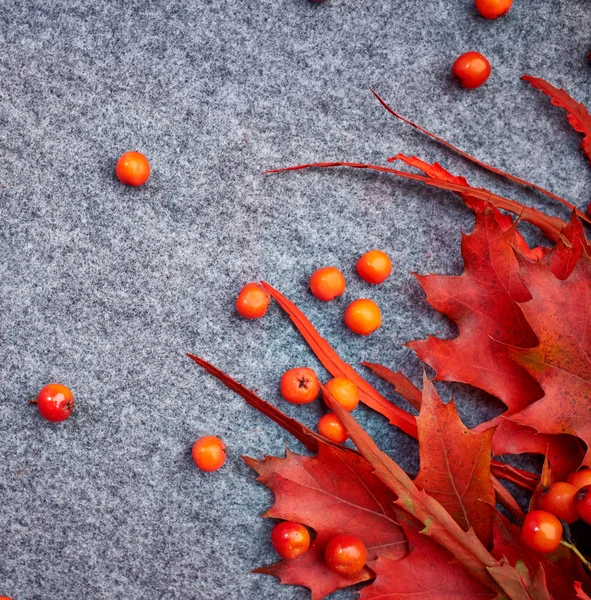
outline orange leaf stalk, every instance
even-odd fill
[[[533,189],[557,201],[570,209],[576,211],[578,216],[588,223],[591,223],[591,219],[571,203],[550,191],[542,187],[495,167],[481,161],[448,142],[442,138],[434,134],[396,112],[371,88],[372,93],[384,108],[385,110],[398,119],[404,122],[458,154],[477,165],[487,170],[519,184]],[[396,161],[398,157],[388,158],[388,162]]]

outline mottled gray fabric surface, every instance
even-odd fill
[[[405,371],[418,383],[422,367],[402,342],[437,332],[453,336],[454,328],[429,308],[409,271],[460,273],[459,241],[474,219],[453,195],[373,173],[338,170],[262,177],[265,168],[323,159],[382,162],[399,151],[438,161],[471,181],[564,215],[546,199],[484,173],[387,115],[368,92],[371,85],[398,110],[484,160],[541,184],[585,207],[591,196],[591,176],[575,133],[548,99],[518,79],[525,72],[545,77],[583,102],[591,103],[589,52],[590,8],[588,0],[516,0],[509,17],[491,23],[478,17],[471,0],[332,0],[316,5],[305,0],[215,1],[0,0],[0,373],[0,592],[16,600],[305,599],[309,592],[249,571],[276,560],[268,539],[272,523],[257,518],[273,501],[239,455],[281,454],[289,437],[185,358],[187,350],[204,356],[311,426],[323,407],[288,407],[278,396],[278,378],[289,366],[310,365],[326,376],[280,309],[272,305],[265,320],[243,321],[234,312],[234,298],[243,283],[264,277],[297,302],[348,361],[374,360]],[[42,421],[27,400],[49,381],[62,381],[74,390],[78,406],[70,421],[57,425]],[[448,74],[455,56],[472,48],[486,53],[494,68],[489,82],[476,92],[459,89]],[[368,339],[353,335],[341,323],[345,305],[359,295],[373,297],[384,309],[384,326]],[[386,449],[409,470],[417,469],[416,445],[362,408],[358,416]],[[190,445],[202,434],[219,434],[229,445],[228,463],[218,474],[200,474],[191,462]],[[311,271],[327,263],[341,267],[350,284],[344,297],[328,305],[317,302],[306,289]],[[130,148],[147,154],[154,173],[144,188],[125,188],[113,177],[116,158]],[[384,286],[371,288],[354,274],[357,256],[376,246],[391,254],[395,270]],[[470,426],[500,411],[500,404],[477,397],[462,386],[438,386],[445,398],[456,392],[462,416]],[[333,598],[353,598],[350,589]]]

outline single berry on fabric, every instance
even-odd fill
[[[583,467],[580,469],[572,473],[567,476],[567,482],[574,486],[577,490],[583,487],[591,484],[591,468]]]
[[[490,75],[491,71],[491,66],[488,60],[480,53],[471,51],[463,54],[457,58],[452,67],[452,72],[454,77],[460,84],[463,88],[472,89],[478,88],[486,82]]]
[[[132,151],[123,154],[119,159],[116,166],[116,174],[119,180],[124,184],[137,187],[143,185],[148,179],[150,175],[150,165],[148,159],[142,154],[138,152]]]
[[[271,542],[276,552],[284,559],[289,560],[296,558],[308,551],[310,544],[310,536],[306,527],[299,523],[288,521],[277,524],[273,529],[271,536]]]
[[[339,419],[333,412],[329,412],[319,419],[317,427],[320,434],[336,443],[344,443],[349,437],[345,428]]]
[[[533,551],[544,554],[552,552],[558,548],[562,537],[563,529],[562,525],[557,517],[545,511],[539,510],[534,510],[526,515],[522,527],[520,537],[524,544]]]
[[[362,279],[369,283],[375,284],[379,284],[386,280],[392,271],[392,264],[388,255],[382,251],[378,250],[371,250],[359,258],[356,265],[357,272]]]
[[[373,301],[369,299],[357,299],[350,304],[345,311],[344,318],[346,324],[349,329],[354,332],[361,335],[368,335],[379,328],[382,322],[381,312],[378,305]]]
[[[335,377],[327,382],[325,385],[326,390],[333,398],[337,402],[347,411],[350,412],[356,408],[359,402],[359,393],[357,385],[352,381],[344,377]]]
[[[539,508],[554,515],[568,524],[572,524],[579,519],[579,515],[575,506],[575,497],[577,493],[577,488],[566,482],[558,482],[553,484],[547,489],[542,492],[539,502]]]
[[[323,301],[327,302],[332,300],[336,297],[342,295],[345,290],[346,284],[344,277],[340,271],[335,267],[329,266],[318,269],[314,272],[310,279],[310,290],[315,297]]]
[[[215,436],[204,436],[195,442],[192,449],[192,456],[195,463],[202,471],[210,472],[215,471],[222,467],[226,460],[226,447],[222,440]]]
[[[237,297],[236,304],[236,311],[242,316],[249,319],[254,319],[259,318],[265,315],[270,302],[270,295],[262,286],[255,282],[251,282],[244,286]]]
[[[325,549],[325,560],[330,569],[339,574],[348,577],[358,574],[363,568],[367,560],[367,551],[365,545],[361,539],[351,534],[339,534],[331,539],[328,543]]]
[[[495,19],[508,13],[512,6],[512,0],[475,0],[475,5],[480,15],[487,19]]]
[[[285,372],[281,378],[280,389],[282,397],[287,401],[296,404],[307,404],[314,401],[318,396],[320,389],[320,385],[315,372],[309,368],[294,368]]]
[[[576,508],[579,515],[582,520],[587,524],[591,525],[591,485],[586,485],[578,490],[576,496]]]
[[[52,422],[60,422],[66,420],[71,414],[74,409],[75,405],[74,397],[72,391],[67,387],[59,383],[52,383],[43,387],[38,394],[36,399],[31,402],[38,404],[37,405],[40,415],[45,419]]]

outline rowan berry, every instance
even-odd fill
[[[320,388],[318,379],[314,371],[309,368],[294,368],[285,372],[281,378],[280,387],[281,394],[284,399],[295,404],[307,404],[315,400],[319,394]]]
[[[271,536],[271,541],[274,548],[281,557],[287,560],[293,559],[305,553],[309,549],[310,543],[310,536],[307,528],[299,523],[286,521],[276,525],[273,529]]]
[[[586,485],[578,490],[576,496],[576,508],[579,515],[582,520],[587,524],[591,525],[591,485]]]
[[[350,412],[356,408],[359,402],[359,393],[357,385],[352,381],[344,377],[335,377],[327,382],[325,385],[327,391],[346,411]]]
[[[138,152],[132,151],[123,154],[119,159],[116,166],[116,174],[119,180],[126,185],[137,186],[143,185],[148,179],[150,175],[150,165],[148,159],[142,154]]]
[[[47,420],[53,422],[60,422],[66,420],[71,414],[75,405],[74,397],[72,391],[67,387],[59,383],[53,383],[45,386],[41,389],[36,398],[31,402],[37,404],[40,415]]]
[[[583,467],[577,471],[570,473],[567,477],[567,482],[574,486],[577,490],[587,485],[591,485],[591,468]]]
[[[382,321],[381,312],[378,305],[373,301],[369,299],[357,299],[350,304],[345,311],[344,318],[347,327],[357,334],[364,335],[369,335],[380,327]]]
[[[487,19],[495,19],[508,13],[512,5],[512,0],[475,0],[476,7],[481,16]]]
[[[237,297],[236,304],[236,311],[242,316],[249,319],[255,319],[264,316],[270,303],[270,295],[264,288],[257,283],[251,282],[244,286]]]
[[[351,534],[339,534],[332,538],[328,543],[325,549],[325,560],[330,569],[339,574],[348,577],[354,576],[362,570],[367,560],[367,553],[366,546],[360,538]]]
[[[575,497],[578,489],[566,482],[558,482],[553,484],[541,494],[538,507],[542,510],[550,513],[569,524],[571,524],[578,520],[579,516],[575,506]]]
[[[210,472],[215,471],[222,467],[226,460],[226,446],[222,440],[215,436],[204,436],[196,441],[192,449],[192,456],[195,463],[202,471]]]
[[[463,54],[457,58],[452,67],[452,72],[454,77],[460,84],[463,88],[474,89],[479,87],[484,84],[489,77],[491,72],[491,66],[488,60],[480,53],[471,51]]]
[[[388,255],[382,251],[378,250],[371,250],[360,257],[356,265],[357,271],[360,277],[367,282],[374,284],[379,284],[386,280],[392,271],[392,264]]]
[[[346,284],[344,277],[340,271],[336,267],[328,266],[317,270],[313,273],[310,279],[310,289],[314,296],[319,299],[326,302],[333,300],[336,297],[342,295],[345,290]]]
[[[325,437],[337,443],[344,443],[349,437],[345,428],[339,419],[333,412],[329,412],[320,418],[317,425],[319,433]]]
[[[562,525],[556,516],[541,510],[534,510],[526,515],[521,531],[521,539],[526,546],[532,550],[544,554],[552,552],[559,546],[563,531]]]

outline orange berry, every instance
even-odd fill
[[[475,4],[478,11],[484,18],[491,19],[495,19],[508,13],[512,5],[512,0],[475,0]]]
[[[310,288],[314,296],[323,301],[327,302],[332,300],[336,297],[342,295],[346,286],[345,280],[342,274],[336,267],[328,266],[317,270],[313,273],[310,279]]]
[[[386,280],[392,270],[392,264],[390,259],[387,254],[379,250],[371,250],[360,257],[356,266],[359,276],[364,280],[373,284],[379,284]]]
[[[539,508],[544,511],[550,513],[566,522],[567,524],[571,524],[579,519],[579,515],[576,509],[576,500],[577,488],[566,482],[558,482],[553,484],[541,494],[539,502]]]
[[[327,391],[346,411],[350,412],[356,408],[359,402],[359,394],[357,385],[352,381],[344,377],[335,377],[327,382],[325,386]]]
[[[325,549],[325,560],[329,568],[340,575],[347,577],[352,577],[359,573],[363,568],[367,560],[367,550],[365,545],[361,539],[356,536],[349,534],[341,534],[332,538],[328,543]]]
[[[329,412],[319,419],[317,427],[320,434],[329,439],[337,443],[343,443],[349,438],[348,433],[343,425],[333,412]]]
[[[150,165],[148,160],[143,154],[133,151],[124,153],[119,159],[116,166],[116,175],[121,182],[127,185],[136,186],[140,186],[146,182],[150,175]]]
[[[359,299],[352,302],[347,308],[345,312],[344,319],[347,326],[354,332],[361,335],[368,335],[380,327],[382,321],[381,312],[378,305],[373,301],[369,299]]]
[[[313,401],[317,398],[320,388],[318,379],[314,371],[309,368],[294,368],[285,372],[281,378],[280,387],[282,397],[289,402],[296,404],[306,404]]]
[[[452,73],[455,79],[459,81],[461,87],[469,89],[477,88],[484,84],[489,77],[491,72],[491,66],[488,60],[482,54],[472,51],[463,54],[457,58],[452,67]]]
[[[581,467],[578,471],[571,473],[567,476],[567,482],[572,485],[577,489],[581,489],[583,487],[587,485],[591,485],[591,468],[585,467]]]
[[[251,282],[244,286],[237,297],[236,304],[237,312],[242,316],[249,319],[255,319],[264,316],[270,302],[270,296],[268,292],[257,283]]]
[[[195,442],[192,449],[192,456],[195,463],[201,470],[208,472],[215,471],[222,467],[226,460],[226,447],[222,440],[215,436],[204,436]]]

